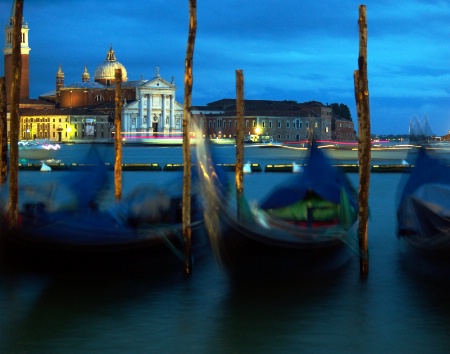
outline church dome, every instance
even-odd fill
[[[105,85],[115,84],[115,69],[121,68],[122,72],[122,80],[123,82],[127,81],[127,72],[125,68],[121,63],[116,60],[115,56],[114,51],[111,46],[109,51],[108,51],[106,59],[103,63],[99,65],[95,71],[94,76],[94,80]]]

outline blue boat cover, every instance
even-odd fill
[[[348,195],[350,203],[356,211],[359,206],[354,196],[353,189],[343,171],[333,166],[330,158],[320,149],[315,141],[313,141],[309,154],[308,160],[302,172],[298,174],[294,174],[290,180],[286,181],[286,183],[269,194],[261,204],[261,209],[270,209],[284,207],[295,203],[303,199],[307,193],[313,191],[323,199],[338,204],[340,203],[342,189]]]
[[[416,189],[425,184],[434,183],[450,184],[450,167],[446,161],[433,152],[428,150],[424,147],[420,147],[414,168],[406,182],[400,200],[400,205],[409,195],[413,194]]]

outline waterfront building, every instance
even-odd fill
[[[90,140],[109,139],[113,128],[109,122],[108,115],[95,110],[74,108],[58,108],[44,109],[24,108],[20,110],[20,139],[25,140],[45,139],[50,141],[67,142],[78,140]]]
[[[353,121],[348,119],[337,116],[335,116],[332,123],[332,129],[333,133],[332,135],[332,139],[338,141],[353,141],[356,139],[355,134],[355,130]]]
[[[179,135],[182,131],[183,106],[175,100],[177,87],[175,86],[173,76],[171,82],[166,81],[160,75],[158,66],[155,71],[155,76],[150,80],[128,80],[127,71],[124,65],[117,61],[112,45],[107,53],[106,60],[95,69],[94,82],[91,82],[88,69],[85,65],[80,81],[65,85],[65,76],[61,66],[57,69],[56,78],[55,93],[50,93],[46,96],[41,96],[42,99],[55,102],[60,108],[88,108],[101,111],[109,117],[109,122],[113,125],[115,114],[115,91],[116,87],[115,76],[115,69],[119,68],[122,72],[122,98],[123,102],[122,119],[122,134],[126,137],[132,135],[145,136],[163,136]],[[112,128],[110,138],[115,134]]]
[[[354,124],[352,120],[345,120],[332,115],[332,107],[315,101],[303,103],[299,103],[292,101],[244,100],[244,136],[265,135],[271,136],[275,142],[300,142],[314,138],[318,140],[329,140],[334,139],[333,126],[343,127],[344,123],[346,128],[345,133],[346,140],[355,140]],[[236,116],[236,99],[222,99],[203,106],[193,107],[192,114],[199,122],[205,136],[214,139],[235,137],[237,125]],[[344,137],[344,128],[339,136]],[[338,119],[339,123],[334,122]]]
[[[142,80],[136,88],[137,99],[131,102],[125,102],[123,106],[122,119],[122,129],[125,137],[130,134],[134,136],[179,136],[182,132],[183,106],[175,100],[176,87],[173,81],[169,82],[160,77],[159,68],[156,68],[155,77],[151,80]]]

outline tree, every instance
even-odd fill
[[[337,116],[351,120],[352,120],[351,114],[350,110],[348,106],[344,104],[332,103],[331,106],[333,115],[337,115]]]

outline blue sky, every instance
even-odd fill
[[[197,16],[198,24],[194,58],[194,81],[192,105],[201,105],[224,98],[235,98],[235,70],[242,69],[244,73],[244,94],[246,99],[293,100],[300,102],[315,100],[325,103],[343,103],[349,106],[356,126],[357,119],[354,95],[353,72],[357,67],[359,46],[358,9],[361,2],[352,0],[197,0]],[[129,80],[152,79],[157,66],[162,77],[169,81],[173,77],[178,88],[176,101],[183,102],[183,80],[188,28],[188,0],[135,0],[131,2],[87,0],[24,0],[24,17],[29,26],[30,62],[30,94],[33,99],[55,88],[55,73],[61,63],[67,83],[80,81],[85,64],[92,77],[97,66],[105,60],[107,51],[112,43],[117,59],[127,68]],[[406,134],[411,116],[427,117],[434,134],[443,135],[450,131],[450,2],[446,0],[372,0],[366,2],[368,31],[368,71],[371,117],[371,130],[373,134]],[[1,0],[0,7],[3,24],[7,23],[13,0]],[[3,73],[3,54],[0,58],[0,74]]]

